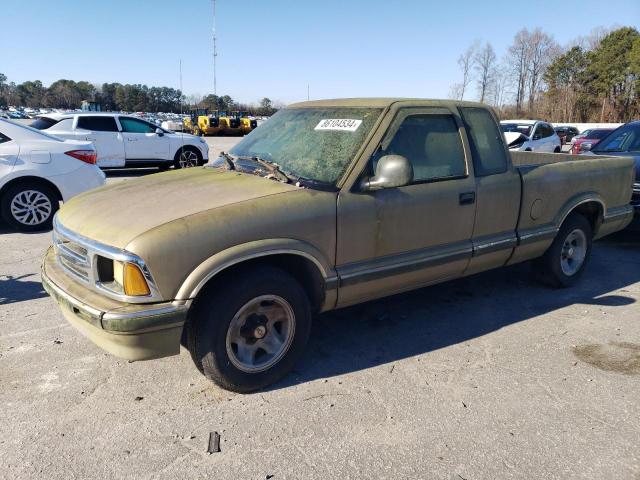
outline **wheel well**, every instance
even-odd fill
[[[601,224],[602,223],[603,215],[604,214],[602,205],[598,202],[594,201],[590,201],[581,204],[574,208],[571,212],[575,212],[580,214],[584,216],[589,222],[591,226],[593,235],[595,235]]]
[[[174,156],[174,161],[178,161],[181,151],[187,150],[194,151],[200,160],[202,159],[202,155],[198,148],[194,146],[190,145],[186,145],[179,147]]]
[[[40,185],[46,186],[52,189],[55,193],[59,201],[64,200],[61,193],[55,184],[41,177],[31,176],[22,176],[13,179],[6,183],[0,190],[0,199],[7,190],[13,186],[26,183],[34,183]]]
[[[319,311],[324,301],[325,292],[324,285],[324,279],[318,268],[311,260],[299,255],[286,253],[269,255],[240,262],[229,267],[218,273],[213,277],[204,285],[199,294],[222,283],[223,284],[228,281],[233,281],[233,277],[239,273],[258,266],[265,265],[280,269],[288,273],[301,284],[309,297],[312,310],[315,313]]]

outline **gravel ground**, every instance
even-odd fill
[[[640,306],[640,250],[633,234],[619,234],[596,245],[585,278],[573,289],[557,291],[539,285],[531,278],[529,265],[513,266],[318,317],[306,355],[292,374],[272,388],[250,395],[231,394],[207,382],[192,364],[188,352],[158,361],[129,363],[104,353],[70,327],[40,285],[39,262],[50,241],[50,234],[16,234],[0,225],[0,435],[0,479],[187,478],[191,479],[378,478],[486,479],[533,478],[640,479]],[[221,434],[221,453],[207,454],[210,431]],[[109,181],[133,181],[145,172],[111,172]],[[208,138],[215,147],[225,149],[238,139]]]

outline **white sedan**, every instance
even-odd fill
[[[50,228],[55,213],[58,209],[60,201],[65,201],[78,194],[103,185],[105,181],[105,175],[96,165],[96,151],[91,142],[65,140],[7,120],[0,119],[0,211],[5,222],[20,231],[36,231]]]
[[[208,145],[204,139],[188,134],[171,132],[140,118],[118,113],[74,112],[63,114],[51,114],[40,116],[31,126],[65,139],[89,140],[94,143],[98,154],[98,166],[102,168],[144,167],[155,166],[165,169],[170,167],[183,168],[202,165],[208,161]]]

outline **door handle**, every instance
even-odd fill
[[[86,140],[89,141],[95,141],[98,139],[90,137],[86,137]]]
[[[138,141],[138,139],[136,138],[127,138],[127,139],[129,142]]]
[[[474,204],[475,202],[475,192],[465,192],[459,194],[459,204],[462,205],[467,205]]]

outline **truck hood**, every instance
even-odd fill
[[[58,213],[58,221],[66,228],[85,237],[113,247],[124,249],[133,239],[150,230],[172,221],[209,210],[267,196],[297,191],[298,187],[253,175],[210,168],[192,168],[151,175],[142,178],[122,181],[80,195],[65,204]]]

